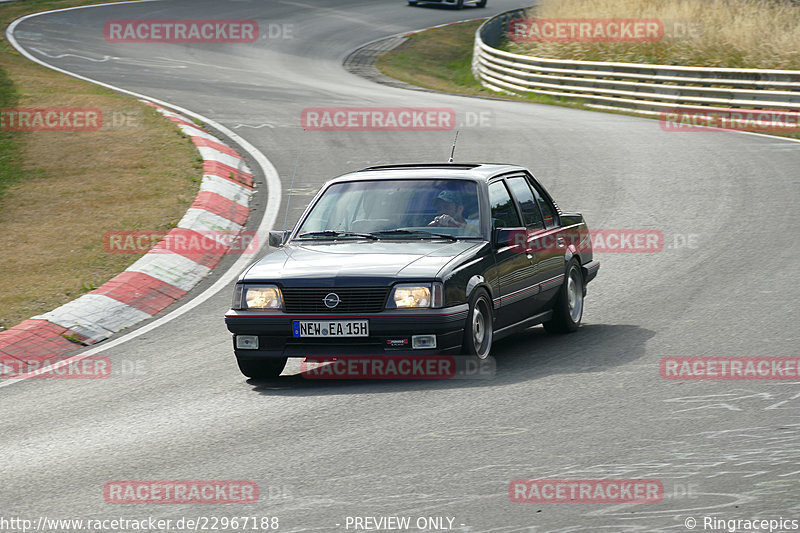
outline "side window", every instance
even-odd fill
[[[518,201],[526,228],[531,229],[544,229],[545,227],[541,213],[530,188],[525,178],[521,176],[507,179],[507,181],[512,192]]]
[[[492,228],[506,228],[521,227],[521,223],[517,211],[505,185],[502,181],[497,181],[488,185],[489,199],[491,208],[492,224]]]
[[[544,222],[548,230],[556,226],[556,212],[552,205],[540,192],[537,184],[532,182],[531,185],[539,205],[544,216]]]

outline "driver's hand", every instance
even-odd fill
[[[451,215],[443,214],[436,217],[433,221],[428,224],[428,226],[451,227],[460,227],[460,225]]]

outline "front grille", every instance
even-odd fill
[[[283,288],[282,292],[286,313],[375,313],[383,310],[389,291],[389,287],[359,287],[357,288]],[[324,298],[331,293],[338,295],[340,302],[336,307],[330,308],[325,305]]]

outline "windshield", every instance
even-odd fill
[[[332,185],[317,202],[303,223],[297,235],[300,239],[349,238],[362,238],[367,234],[381,239],[463,237],[481,237],[477,183],[467,180],[437,179],[415,180],[381,180],[348,182]]]

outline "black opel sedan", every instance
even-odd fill
[[[236,284],[231,310],[225,316],[241,373],[252,378],[276,377],[282,372],[288,357],[332,357],[398,355],[469,355],[488,358],[495,339],[540,323],[550,332],[570,333],[580,326],[587,284],[596,276],[600,265],[593,257],[588,229],[580,213],[563,213],[544,188],[525,167],[503,164],[446,164],[380,165],[344,175],[325,183],[291,231],[270,233],[270,244],[278,248],[248,267]]]

